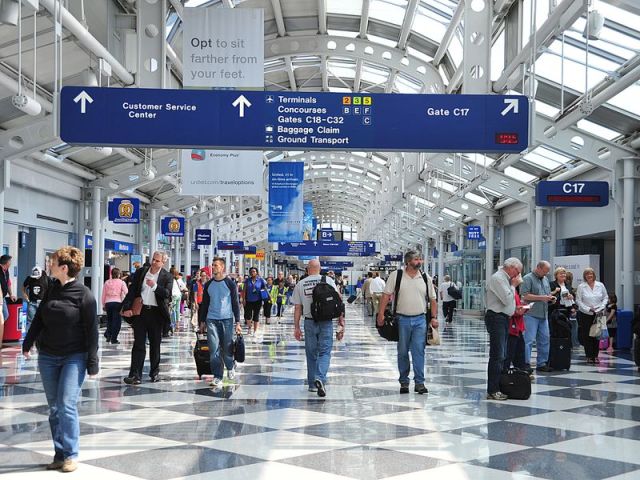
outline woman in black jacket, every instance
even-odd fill
[[[99,372],[98,354],[98,327],[96,301],[90,290],[75,279],[84,264],[83,254],[78,248],[67,246],[56,251],[51,257],[51,276],[56,279],[49,288],[36,313],[22,346],[22,350],[26,359],[30,359],[30,351],[36,339],[38,343],[38,365],[49,408],[49,420],[55,453],[53,462],[47,465],[47,470],[76,471],[80,430],[77,405],[86,372],[94,378]]]

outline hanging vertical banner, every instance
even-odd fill
[[[195,246],[211,246],[212,242],[212,229],[195,229]]]
[[[304,162],[274,162],[269,165],[269,219],[268,242],[293,241],[301,241],[303,237],[303,196],[304,174]]]
[[[228,151],[194,149],[181,151],[181,161],[182,195],[223,195],[258,196],[262,194],[263,186],[263,156],[261,151]]]
[[[303,216],[303,240],[312,240],[314,231],[313,226],[313,206],[312,202],[304,202],[303,207],[304,211]]]
[[[183,21],[183,86],[188,87],[233,87],[237,88],[263,86],[264,78],[264,10],[246,8],[230,9],[203,8],[184,8]]]
[[[183,237],[185,232],[185,221],[184,217],[163,217],[161,220],[161,234],[168,237]]]
[[[108,203],[108,220],[114,223],[140,223],[140,200],[135,198],[115,198]]]

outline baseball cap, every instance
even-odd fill
[[[35,266],[32,270],[31,278],[36,278],[36,279],[41,277],[42,275],[42,271],[40,267],[39,266]]]

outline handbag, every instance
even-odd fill
[[[239,363],[245,362],[245,345],[243,337],[240,333],[236,338],[234,342],[233,350],[234,360]]]
[[[384,323],[381,327],[376,325],[379,335],[389,341],[395,342],[399,341],[399,330],[396,313],[396,309],[399,293],[401,278],[402,274],[402,270],[398,270],[396,274],[396,280],[395,284],[393,306],[391,307],[388,303],[385,309],[384,316]]]
[[[126,323],[131,324],[132,322],[132,317],[139,316],[141,313],[143,305],[141,297],[136,297],[133,301],[130,309],[125,310],[121,310],[120,314],[124,318]]]
[[[509,399],[524,400],[528,399],[531,394],[531,381],[528,372],[515,368],[509,368],[506,372],[501,374],[499,385],[500,385],[500,391],[506,395]]]
[[[261,299],[264,301],[270,300],[270,296],[268,291],[264,289],[260,290]]]
[[[595,338],[601,338],[603,328],[606,329],[606,316],[598,313],[595,317],[593,322],[589,330],[589,336]]]
[[[442,344],[441,343],[441,338],[439,333],[438,328],[434,328],[429,325],[427,331],[427,344],[433,346]]]

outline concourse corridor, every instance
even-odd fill
[[[282,323],[266,326],[261,344],[247,336],[247,358],[232,383],[225,378],[223,389],[209,387],[210,376],[198,381],[192,355],[193,334],[183,330],[162,343],[161,383],[150,383],[146,373],[141,386],[126,386],[121,381],[128,371],[132,333],[126,326],[119,345],[101,344],[101,376],[85,382],[80,407],[80,468],[68,478],[165,480],[177,478],[199,479],[306,479],[482,480],[534,479],[629,480],[640,478],[640,376],[629,356],[610,357],[602,353],[599,367],[587,366],[582,351],[575,350],[571,371],[537,375],[530,400],[485,401],[485,378],[488,343],[482,320],[458,317],[442,331],[442,346],[427,347],[427,395],[399,394],[394,345],[379,338],[370,317],[363,317],[360,305],[348,306],[345,341],[335,343],[325,400],[307,391],[304,346],[293,339],[291,307]],[[4,479],[38,480],[58,477],[59,473],[42,470],[52,455],[46,403],[35,360],[23,361],[16,346],[3,349],[4,364],[0,372],[0,475]]]

